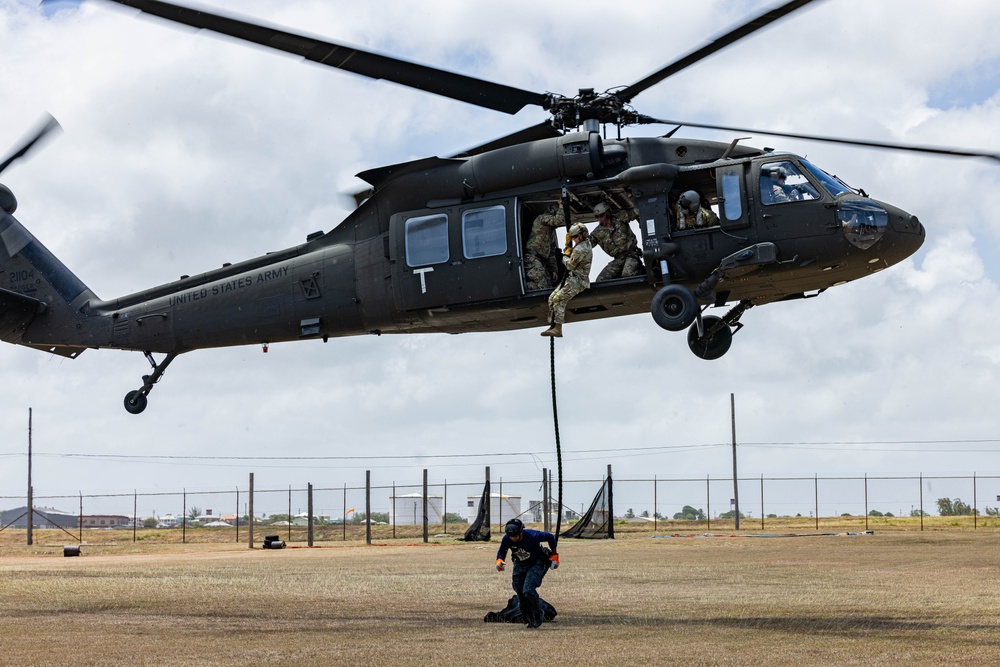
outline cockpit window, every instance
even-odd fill
[[[847,193],[853,191],[848,186],[835,177],[820,169],[803,158],[801,162],[810,174],[815,177],[828,192],[835,197],[841,194]]]
[[[769,163],[762,165],[760,173],[760,193],[762,204],[769,205],[817,199],[821,196],[817,190],[795,164],[789,161],[782,161]]]

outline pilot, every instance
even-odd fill
[[[528,628],[537,628],[542,624],[544,617],[537,588],[541,585],[546,572],[559,566],[559,557],[556,551],[556,541],[553,534],[524,528],[523,521],[514,517],[506,523],[503,538],[501,539],[495,562],[497,571],[503,571],[504,563],[508,550],[511,552],[514,569],[512,577],[512,587],[517,595],[522,615]]]
[[[787,172],[784,168],[779,166],[771,168],[767,174],[769,178],[769,184],[762,183],[761,186],[764,203],[782,203],[791,201],[786,184]]]
[[[638,217],[633,209],[624,209],[613,212],[608,204],[602,201],[594,207],[594,214],[599,223],[590,236],[592,246],[598,246],[614,259],[600,272],[596,280],[601,281],[638,275],[642,267],[640,254],[636,237],[628,223]]]
[[[592,263],[592,248],[588,235],[588,229],[581,223],[576,223],[570,227],[569,232],[574,245],[570,254],[563,257],[563,262],[567,272],[561,284],[550,295],[548,301],[548,320],[551,325],[549,329],[541,332],[541,336],[562,337],[562,326],[564,322],[567,303],[575,296],[589,287],[589,276]]]
[[[562,204],[560,200],[558,207],[554,205],[534,219],[525,247],[525,271],[528,291],[551,289],[559,274],[558,252],[554,230],[564,224],[564,216],[562,212]]]
[[[701,196],[695,190],[690,190],[683,193],[679,198],[675,207],[676,224],[677,230],[682,230],[712,226],[719,224],[719,218],[712,210],[701,205]]]

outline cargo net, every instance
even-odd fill
[[[490,483],[487,479],[480,502],[476,519],[468,529],[463,537],[464,541],[490,541],[491,536],[488,515],[490,499]]]
[[[561,532],[561,537],[588,539],[614,539],[612,508],[612,480],[609,475],[604,482],[600,490],[593,501],[590,507],[580,520],[572,526]]]

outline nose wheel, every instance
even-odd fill
[[[148,394],[160,379],[164,371],[178,354],[173,352],[169,353],[160,364],[156,363],[151,353],[146,351],[145,355],[153,369],[152,374],[142,376],[143,384],[139,389],[128,392],[124,399],[124,408],[131,414],[139,414],[146,409],[148,402]]]

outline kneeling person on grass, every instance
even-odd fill
[[[553,534],[524,528],[523,522],[516,518],[508,521],[505,526],[505,534],[501,541],[496,560],[496,571],[504,571],[504,562],[509,549],[512,553],[514,568],[512,579],[512,586],[518,598],[522,615],[529,628],[538,628],[542,623],[544,618],[537,589],[548,569],[556,569],[559,564],[559,558],[556,552],[556,541]]]

